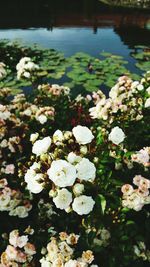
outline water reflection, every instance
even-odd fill
[[[36,42],[45,47],[50,47],[61,50],[68,55],[78,51],[84,51],[94,55],[102,50],[119,53],[128,57],[130,52],[129,50],[138,44],[146,45],[150,46],[150,14],[147,12],[136,10],[131,10],[133,11],[109,8],[102,4],[97,0],[81,0],[77,1],[71,0],[25,0],[1,0],[0,13],[0,38],[8,38],[10,39],[19,38],[28,43]]]

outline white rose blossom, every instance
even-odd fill
[[[68,155],[67,159],[71,164],[75,164],[79,163],[82,159],[82,157],[78,156],[73,152],[70,152]]]
[[[92,182],[95,178],[96,174],[96,170],[95,165],[86,158],[83,158],[76,166],[77,171],[77,175],[80,180],[86,180],[84,181],[92,180]]]
[[[91,131],[88,127],[79,125],[75,127],[74,127],[72,131],[75,138],[77,142],[77,143],[85,145],[83,144],[86,144],[91,143],[94,137]]]
[[[33,193],[37,194],[41,192],[43,189],[43,185],[44,185],[43,181],[44,177],[43,179],[43,174],[41,173],[36,173],[34,169],[32,168],[38,168],[39,164],[37,163],[36,163],[32,165],[25,175],[25,181],[27,184],[27,189]]]
[[[41,140],[38,140],[34,143],[32,148],[32,152],[38,156],[44,153],[46,153],[51,145],[51,139],[50,137],[46,137]]]
[[[41,123],[39,124],[45,124],[47,121],[47,117],[43,114],[42,114],[35,119]]]
[[[148,98],[145,103],[145,108],[149,108],[150,106],[150,98]]]
[[[95,202],[92,198],[92,197],[84,195],[82,195],[80,196],[75,198],[72,205],[73,210],[80,215],[86,215],[90,213],[93,209]]]
[[[35,133],[30,135],[30,140],[31,142],[35,142],[39,136],[39,133]]]
[[[64,187],[71,186],[73,185],[77,177],[76,169],[73,165],[68,162],[64,160],[55,160],[57,161],[53,161],[50,168],[47,172],[48,175],[50,179],[51,180],[55,183],[54,184],[60,187]]]
[[[113,128],[110,133],[108,139],[113,143],[117,145],[118,145],[124,141],[125,137],[125,135],[121,128],[120,128],[117,126]]]
[[[58,191],[58,195],[54,198],[53,199],[54,204],[55,202],[56,207],[62,210],[64,209],[64,210],[68,208],[72,201],[72,193],[71,193],[66,189],[64,188]]]
[[[61,130],[56,130],[53,135],[53,142],[57,144],[57,142],[61,142],[65,139],[64,138],[63,134]]]

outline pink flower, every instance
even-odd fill
[[[140,175],[136,175],[133,179],[133,183],[138,186],[139,186],[140,182],[143,177]]]
[[[16,261],[20,263],[25,263],[27,260],[27,255],[24,253],[20,251],[19,250],[16,258]]]
[[[122,186],[121,190],[124,195],[128,195],[127,196],[132,194],[134,190],[132,186],[130,184],[126,184]]]
[[[24,247],[25,253],[32,256],[32,255],[36,254],[35,246],[32,244],[28,242]]]
[[[14,246],[8,245],[5,252],[6,252],[7,255],[10,260],[15,260],[17,255],[17,251],[16,248],[12,247]]]
[[[15,168],[14,164],[10,164],[6,166],[5,171],[6,174],[14,174]]]

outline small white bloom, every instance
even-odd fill
[[[39,133],[35,133],[30,135],[30,140],[31,142],[35,142],[39,136]]]
[[[34,144],[32,150],[32,152],[38,156],[42,154],[47,152],[51,144],[51,139],[50,137],[46,137],[41,140],[37,140]]]
[[[17,246],[20,248],[22,248],[27,244],[28,240],[28,236],[26,235],[21,235],[23,236],[19,236],[17,240]]]
[[[67,209],[70,204],[71,204],[72,200],[72,194],[66,189],[64,188],[58,191],[58,195],[54,198],[53,199],[54,204],[55,202],[56,207],[62,210],[65,209]]]
[[[81,195],[83,193],[84,189],[84,185],[79,183],[76,183],[73,187],[73,193],[77,196]]]
[[[149,95],[150,95],[150,85],[146,90]]]
[[[65,263],[65,267],[75,267],[80,266],[78,261],[76,260],[71,260],[73,259],[70,260]]]
[[[110,133],[108,139],[113,143],[117,145],[124,141],[125,137],[125,135],[121,128],[120,128],[117,126],[113,128]]]
[[[42,124],[46,123],[47,121],[47,117],[44,115],[42,114],[35,119],[38,121]]]
[[[58,130],[56,130],[53,135],[53,139],[54,143],[61,142],[65,139],[64,138],[62,131]]]
[[[86,145],[82,146],[80,148],[80,153],[84,155],[86,155],[88,151],[88,150]]]
[[[32,113],[31,109],[27,109],[22,113],[25,115],[30,117],[32,114]]]
[[[86,158],[83,158],[76,166],[77,171],[77,175],[80,180],[86,180],[86,181],[90,180],[94,180],[96,175],[96,170],[95,165]]]
[[[145,108],[149,108],[150,106],[150,98],[148,98],[145,103]]]
[[[37,174],[31,179],[27,182],[27,186],[28,190],[35,194],[36,194],[40,193],[43,189],[43,185],[45,184],[38,182],[43,179],[43,174],[39,173],[40,174]]]
[[[30,78],[31,74],[27,71],[26,70],[23,74],[24,77],[28,79]]]
[[[79,126],[74,127],[72,131],[74,136],[76,140],[79,144],[84,144],[82,145],[87,144],[92,142],[90,141],[92,141],[94,137],[90,129],[85,126],[77,125]]]
[[[73,202],[73,205],[72,206],[74,211],[80,215],[85,215],[90,213],[93,209],[95,202],[92,198],[92,197],[84,195],[82,195],[80,196],[75,198]]]
[[[50,180],[51,180],[55,183],[54,184],[60,187],[64,187],[71,186],[73,185],[77,177],[77,175],[75,167],[71,164],[64,160],[55,160],[57,161],[53,161],[50,168],[47,172],[49,176]]]
[[[16,207],[15,211],[17,216],[20,218],[26,218],[28,215],[28,210],[24,207],[26,206],[20,206]]]
[[[71,164],[75,164],[79,163],[82,159],[82,157],[78,156],[73,152],[70,152],[68,155],[67,159]]]
[[[139,91],[142,91],[144,88],[145,87],[141,84],[140,83],[137,87],[138,92]]]
[[[41,267],[51,267],[51,264],[47,259],[43,258],[41,260],[40,258]]]

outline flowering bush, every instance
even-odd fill
[[[117,84],[110,90],[108,99],[100,90],[90,95],[73,97],[68,87],[64,86],[45,84],[41,84],[31,95],[19,94],[12,98],[9,97],[10,88],[3,88],[0,93],[1,102],[0,107],[0,194],[1,244],[0,248],[1,256],[0,267],[17,266],[68,267],[77,266],[85,267],[89,266],[110,267],[148,266],[150,261],[149,238],[150,234],[148,205],[150,201],[149,189],[150,185],[149,169],[150,165],[149,123],[150,117],[150,73],[146,73],[141,81],[133,81],[128,77],[124,76],[119,78]],[[20,79],[36,77],[39,66],[26,56],[17,64],[18,78]],[[0,64],[0,74],[4,74],[5,65]],[[32,241],[28,241],[30,233]]]

